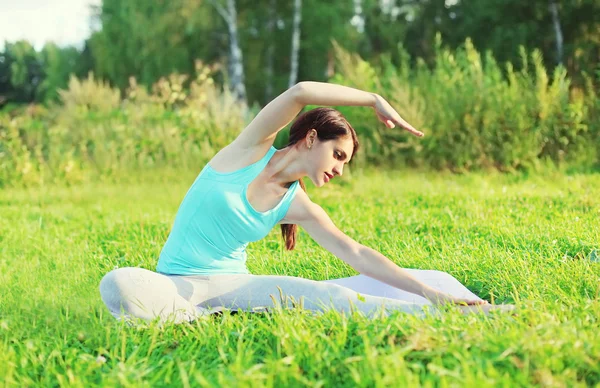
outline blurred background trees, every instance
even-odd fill
[[[532,0],[528,2],[513,0],[328,0],[105,0],[95,11],[93,23],[98,26],[80,50],[48,43],[38,51],[27,41],[7,42],[0,54],[0,156],[0,185],[37,185],[50,181],[76,182],[89,179],[131,176],[135,170],[153,168],[198,169],[219,149],[231,142],[262,106],[296,82],[304,80],[329,81],[381,94],[412,124],[427,134],[420,140],[398,128],[391,130],[381,125],[368,108],[339,107],[359,134],[363,150],[354,158],[353,167],[373,166],[430,168],[458,172],[481,169],[508,171],[536,169],[551,165],[583,171],[600,167],[600,60],[600,0]],[[286,143],[286,128],[277,135],[276,148]]]
[[[173,73],[192,74],[197,59],[207,63],[221,62],[228,69],[218,82],[227,82],[243,101],[263,105],[289,86],[290,79],[325,81],[334,73],[332,40],[371,63],[378,63],[384,57],[399,66],[403,50],[410,55],[413,67],[419,57],[431,67],[435,63],[435,35],[440,32],[443,43],[455,49],[469,38],[479,52],[490,51],[498,63],[510,62],[520,67],[519,45],[527,50],[540,49],[549,75],[560,62],[577,85],[585,82],[582,73],[593,74],[598,71],[600,52],[600,0],[532,0],[525,2],[518,0],[335,0],[325,2],[314,0],[292,1],[278,0],[104,0],[94,13],[99,28],[85,43],[84,50],[47,44],[40,52],[24,41],[7,43],[0,55],[0,95],[1,103],[47,102],[57,99],[56,89],[66,87],[70,73],[83,78],[91,71],[122,91],[128,86],[130,76],[148,88],[162,77]],[[294,47],[294,30],[299,35],[298,47]]]

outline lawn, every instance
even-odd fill
[[[0,197],[0,380],[8,386],[205,386],[529,386],[599,386],[600,380],[600,175],[571,175],[552,173],[544,175],[454,174],[374,171],[346,175],[338,181],[317,189],[305,178],[311,198],[323,206],[337,226],[356,241],[379,251],[403,268],[445,270],[479,296],[493,303],[514,303],[520,315],[463,315],[452,309],[440,317],[417,318],[400,312],[372,321],[358,313],[346,315],[331,311],[317,317],[295,308],[257,314],[222,314],[180,325],[128,327],[112,317],[100,299],[98,284],[103,275],[115,267],[138,266],[153,270],[180,202],[196,174],[146,173],[129,182],[1,190]],[[265,239],[248,245],[248,268],[251,273],[297,276],[318,280],[339,278],[359,274],[351,267],[316,244],[301,228],[295,251],[284,251],[278,226]]]

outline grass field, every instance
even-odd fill
[[[115,267],[138,266],[153,270],[179,204],[195,175],[141,174],[135,183],[99,183],[88,186],[0,190],[0,382],[6,386],[199,386],[532,386],[600,386],[600,175],[550,175],[544,176],[473,174],[463,176],[393,172],[349,175],[318,190],[307,182],[310,198],[323,206],[340,229],[359,242],[382,253],[403,268],[437,269],[450,273],[476,294],[493,303],[515,303],[520,315],[463,315],[452,309],[440,317],[419,318],[401,313],[377,320],[330,311],[317,318],[297,308],[263,314],[224,314],[181,325],[129,327],[113,319],[100,299],[98,284],[103,275]],[[248,246],[248,266],[250,273],[288,275],[320,280],[357,275],[356,271],[317,245],[301,228],[297,249],[284,252],[278,226],[267,238]]]

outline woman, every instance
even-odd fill
[[[246,247],[249,243],[264,238],[276,224],[280,223],[287,250],[294,249],[298,224],[302,226],[315,241],[361,273],[387,284],[424,297],[436,304],[459,303],[468,305],[460,307],[465,313],[508,308],[504,306],[493,306],[484,301],[456,298],[438,291],[419,281],[379,253],[358,243],[339,230],[321,207],[310,200],[301,179],[307,176],[318,188],[341,174],[359,148],[356,132],[339,112],[330,108],[317,108],[304,113],[291,126],[289,144],[279,151],[272,146],[277,133],[296,117],[305,105],[371,106],[381,121],[392,129],[396,124],[420,138],[422,133],[411,126],[379,95],[340,85],[305,81],[297,84],[280,95],[266,106],[233,142],[218,152],[204,167],[186,194],[179,208],[171,231],[160,255],[156,272],[140,268],[118,268],[105,275],[100,284],[101,297],[115,318],[132,318],[189,321],[218,309],[251,310],[274,307],[277,296],[299,301],[303,299],[303,307],[313,311],[323,311],[332,307],[340,311],[351,311],[351,304],[371,318],[379,313],[381,307],[422,315],[424,306],[395,299],[368,295],[358,296],[356,292],[343,286],[290,276],[252,275],[246,268]]]

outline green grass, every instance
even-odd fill
[[[539,176],[475,174],[461,176],[394,172],[347,175],[319,190],[307,183],[310,197],[326,209],[338,227],[355,240],[379,251],[404,268],[436,269],[448,272],[481,297],[495,303],[516,303],[520,315],[462,315],[456,310],[423,319],[397,312],[386,318],[371,320],[357,313],[345,315],[330,311],[317,318],[297,308],[275,311],[269,314],[225,314],[181,325],[129,327],[113,319],[99,297],[98,283],[103,275],[115,267],[138,266],[153,270],[180,202],[196,174],[173,175],[150,173],[137,176],[136,182],[30,189],[7,189],[0,192],[0,380],[7,386],[88,386],[96,383],[108,386],[435,386],[598,386],[600,382],[600,262],[600,175],[557,175]],[[317,245],[301,228],[296,251],[283,252],[279,226],[266,238],[248,246],[250,273],[299,276],[319,280],[357,275],[356,271]]]

